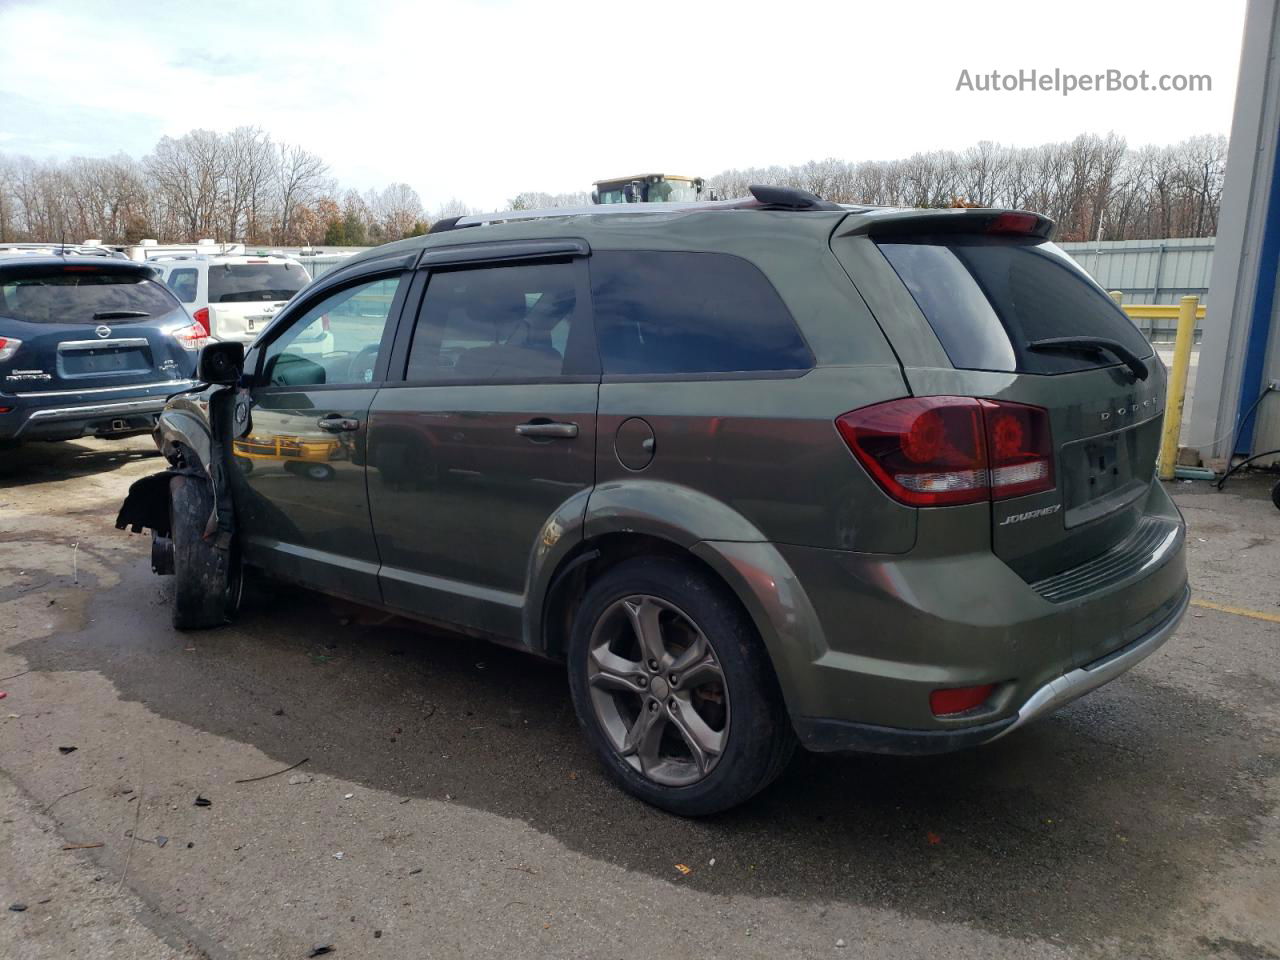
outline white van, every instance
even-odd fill
[[[224,255],[178,254],[148,258],[148,264],[160,272],[160,278],[173,292],[195,321],[204,327],[212,339],[252,342],[290,298],[310,282],[310,275],[296,259],[278,255]]]

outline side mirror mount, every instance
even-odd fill
[[[222,341],[208,344],[200,352],[197,369],[197,378],[205,383],[226,386],[233,386],[239,384],[244,366],[244,344],[236,341]]]

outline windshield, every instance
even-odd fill
[[[108,320],[142,319],[167,314],[180,306],[164,287],[135,273],[103,273],[73,271],[66,268],[48,270],[0,281],[0,316],[28,323],[88,324]]]
[[[209,269],[209,303],[218,303],[257,301],[278,301],[287,300],[306,285],[308,278],[304,270],[297,264],[246,264],[211,265]]]

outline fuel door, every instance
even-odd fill
[[[640,471],[646,468],[652,460],[656,449],[656,439],[651,425],[642,418],[633,417],[625,420],[620,424],[616,432],[614,445],[616,458],[626,468],[633,471]]]

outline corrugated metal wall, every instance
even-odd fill
[[[1107,290],[1119,290],[1125,293],[1124,302],[1130,304],[1176,304],[1181,296],[1197,294],[1203,301],[1207,295],[1215,238],[1180,238],[1176,239],[1061,243],[1062,247]]]

